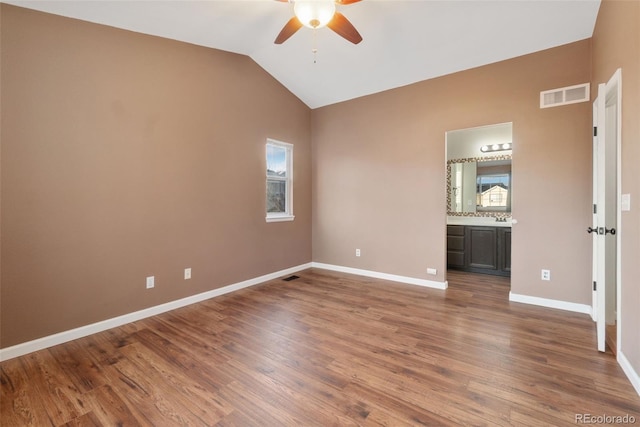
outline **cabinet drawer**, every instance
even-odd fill
[[[465,226],[463,225],[448,225],[447,228],[447,235],[454,236],[464,236],[465,230]]]
[[[451,251],[464,251],[465,247],[464,236],[454,236],[451,235],[447,236],[447,249]]]
[[[465,266],[464,257],[464,253],[462,252],[454,252],[448,251],[447,254],[447,262],[448,266],[453,267],[463,267]]]

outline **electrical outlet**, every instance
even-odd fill
[[[550,281],[550,270],[542,269],[541,272],[541,280],[548,281]]]
[[[187,280],[191,279],[191,268],[185,268],[184,273],[184,279]]]
[[[432,275],[437,275],[437,269],[433,268],[427,268],[427,274]]]
[[[361,251],[360,249],[356,249],[355,253],[356,257],[360,257],[361,255]]]
[[[149,289],[154,288],[155,284],[154,285],[155,280],[154,276],[148,276],[146,279],[146,288]]]

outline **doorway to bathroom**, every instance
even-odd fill
[[[512,123],[504,123],[450,131],[446,132],[447,204],[447,270],[453,272],[471,273],[502,277],[501,283],[510,283],[511,268],[512,200],[513,187],[512,178]]]

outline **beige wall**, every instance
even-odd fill
[[[636,373],[640,372],[640,294],[640,218],[638,212],[640,208],[640,177],[638,170],[640,161],[640,1],[620,1],[604,0],[601,5],[593,37],[593,67],[592,88],[596,97],[597,84],[606,83],[618,68],[622,68],[622,193],[631,194],[631,211],[622,212],[622,222],[620,226],[622,277],[621,313],[622,321],[621,351],[632,365]]]
[[[632,193],[632,205],[636,207],[640,182],[634,170],[640,156],[638,120],[640,3],[604,1],[592,41],[584,41],[311,111],[247,57],[21,9],[0,5],[1,40],[0,69],[2,138],[0,148],[1,348],[311,261],[321,262],[439,281],[445,281],[445,131],[513,121],[514,210],[512,291],[516,293],[590,305],[591,240],[584,230],[591,220],[591,103],[539,110],[539,91],[580,83],[605,81],[617,67],[623,67],[623,192]],[[295,144],[295,222],[271,224],[264,222],[264,142],[267,136]],[[639,283],[640,221],[634,210],[622,216],[624,321],[638,326]],[[640,342],[633,326],[623,331],[623,351],[640,372]],[[144,276],[156,275],[156,289],[144,290]],[[540,282],[540,268],[552,270],[552,282]],[[193,267],[193,280],[182,281],[183,268]],[[426,267],[438,268],[438,276],[426,276]]]
[[[313,144],[313,261],[439,281],[445,281],[446,198],[445,193],[445,131],[513,121],[513,217],[520,222],[513,228],[512,273],[513,293],[591,305],[591,240],[585,229],[591,221],[591,103],[583,103],[541,110],[539,106],[539,91],[590,82],[590,40],[580,42],[318,109],[312,112]],[[552,281],[542,283],[539,272],[543,268],[550,269]],[[438,268],[438,276],[427,276],[427,267]],[[363,250],[360,258],[355,257],[355,247]]]
[[[1,175],[2,204],[1,343],[4,347],[163,303],[311,261],[311,212],[310,109],[247,57],[27,10],[2,4],[1,101],[2,108]],[[265,144],[267,136],[295,144],[295,222],[265,223]],[[145,276],[155,275],[156,288],[145,290]],[[193,278],[187,282],[181,278],[185,267],[193,268]]]

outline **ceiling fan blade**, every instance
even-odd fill
[[[295,17],[291,18],[283,28],[276,38],[274,42],[276,44],[281,44],[289,38],[303,26],[297,17],[293,16]]]
[[[341,5],[348,5],[354,3],[360,2],[362,0],[335,0],[335,3]]]
[[[340,13],[336,12],[333,18],[327,25],[327,26],[339,35],[352,43],[357,44],[362,41],[362,37],[359,33],[346,17]]]

